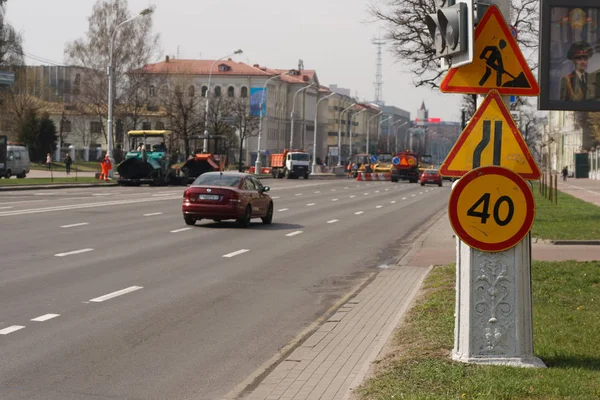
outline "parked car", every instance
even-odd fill
[[[441,187],[442,185],[442,178],[437,169],[427,169],[425,170],[424,170],[420,177],[420,182],[421,186],[423,186],[427,183],[431,183],[436,184]]]
[[[16,145],[9,145],[7,147],[7,156],[6,165],[3,172],[4,177],[7,179],[14,175],[18,178],[25,178],[30,171],[30,161],[28,148],[26,146]]]
[[[211,219],[217,222],[225,220],[236,220],[241,227],[249,227],[252,218],[261,218],[264,224],[271,224],[273,217],[273,201],[269,194],[270,186],[264,186],[257,178],[250,174],[234,172],[206,172],[198,177],[184,192],[183,197],[182,211],[184,220],[187,225],[193,225],[201,219]]]

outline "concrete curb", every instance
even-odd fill
[[[553,240],[549,243],[556,245],[596,245],[600,246],[600,240]]]
[[[0,192],[17,191],[36,190],[40,190],[51,189],[49,190],[58,189],[72,188],[91,187],[106,187],[119,186],[116,182],[114,183],[92,183],[70,184],[60,184],[38,185],[16,185],[12,186],[0,187]]]

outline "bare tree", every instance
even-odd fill
[[[196,90],[192,78],[182,77],[176,77],[171,80],[174,90],[168,90],[166,85],[163,85],[164,91],[160,92],[161,101],[169,121],[169,127],[174,133],[174,139],[183,142],[186,155],[190,155],[192,151],[190,141],[191,136],[199,134],[204,126],[203,117],[203,113],[201,112],[202,98]],[[170,143],[171,149],[174,143]]]
[[[22,38],[20,34],[15,31],[11,24],[7,23],[5,19],[6,13],[6,4],[7,0],[0,0],[0,66],[17,66],[23,64],[23,55]]]
[[[232,124],[238,134],[238,151],[239,161],[238,168],[239,172],[242,172],[243,147],[246,139],[257,136],[259,133],[258,129],[260,120],[259,116],[254,115],[250,113],[249,99],[241,98],[231,101],[231,115],[233,123]],[[230,143],[234,143],[233,137]]]
[[[385,38],[391,43],[392,51],[397,61],[406,66],[408,71],[413,75],[415,87],[425,86],[438,89],[440,80],[447,72],[439,70],[439,61],[436,57],[434,44],[425,22],[425,17],[437,11],[436,0],[381,0],[381,4],[374,4],[370,6],[370,14],[377,21],[383,22],[386,30]],[[534,50],[539,44],[538,30],[539,0],[512,0],[511,23],[519,32],[517,40],[521,47]]]
[[[132,21],[122,26],[115,32],[118,25],[133,16],[128,9],[128,0],[97,0],[88,19],[89,25],[85,37],[68,43],[65,48],[65,56],[69,64],[84,67],[87,71],[82,79],[80,92],[76,97],[78,103],[95,106],[91,107],[100,121],[105,122],[108,106],[108,78],[106,70],[110,62],[110,51],[112,38],[114,33],[113,61],[114,75],[114,96],[115,112],[119,111],[118,104],[125,104],[140,91],[140,87],[129,78],[127,72],[140,68],[157,58],[159,49],[159,35],[152,34],[152,16],[150,15]],[[115,119],[127,117],[126,111],[124,115],[117,114]],[[106,139],[106,132],[102,123],[102,133]],[[124,106],[120,110],[127,110]]]

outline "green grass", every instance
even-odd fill
[[[100,172],[101,168],[99,162],[78,162],[77,164],[73,163],[71,166],[71,171],[74,172],[76,171],[81,172]],[[52,168],[54,171],[65,172],[65,164],[62,162],[52,162]],[[47,165],[40,163],[33,163],[33,161],[30,165],[30,170],[48,170]]]
[[[600,239],[600,207],[559,191],[558,194],[558,204],[556,205],[539,193],[538,184],[534,184],[533,192],[536,203],[536,214],[534,224],[531,231],[532,237],[542,239],[567,240],[589,240]]]
[[[104,183],[104,181],[101,181],[92,177],[78,177],[77,179],[74,177],[62,177],[53,179],[49,178],[37,178],[15,179],[0,179],[0,186],[9,186],[22,185],[26,186],[31,185],[47,185],[57,184],[74,183],[72,184],[80,183]]]
[[[597,342],[600,329],[600,262],[533,262],[534,343],[535,355],[546,363],[546,369],[475,365],[455,362],[449,358],[453,345],[455,290],[455,265],[435,268],[426,279],[420,300],[408,314],[406,321],[393,338],[394,348],[391,354],[380,363],[380,371],[361,386],[357,393],[360,400],[391,399],[584,399],[600,398],[600,347]]]

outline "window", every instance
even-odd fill
[[[220,64],[218,68],[219,71],[222,72],[227,72],[232,70],[231,67],[226,64]]]
[[[161,121],[157,121],[159,122],[156,122],[155,126],[156,130],[164,130],[165,128],[165,126],[163,122]]]
[[[156,90],[155,86],[151,85],[149,88],[149,96],[151,97],[155,97],[156,95]]]
[[[101,133],[102,127],[102,126],[101,122],[95,121],[91,121],[90,124],[90,133],[94,134],[98,134]]]
[[[257,190],[257,189],[252,181],[248,178],[244,180],[243,189],[246,190],[253,191]]]
[[[188,96],[191,98],[195,97],[195,85],[194,87],[193,85],[188,88]]]
[[[62,131],[65,133],[70,133],[72,128],[71,125],[71,121],[69,120],[64,120],[63,123],[62,127]]]
[[[257,190],[262,190],[264,188],[262,184],[255,178],[253,177],[248,178],[251,180],[254,185],[256,191]]]
[[[177,85],[176,87],[175,85],[175,94],[178,95],[182,94],[182,90],[181,86]]]
[[[229,86],[228,89],[228,96],[229,98],[233,98],[234,96],[234,88],[233,86]]]
[[[207,91],[208,91],[208,87],[206,86],[202,86],[201,92],[201,96],[204,97],[206,97]]]
[[[192,185],[206,185],[208,186],[213,185],[233,187],[238,187],[242,178],[238,176],[225,175],[221,175],[221,173],[204,173],[195,180]]]
[[[248,88],[244,86],[244,87],[241,88],[241,97],[243,98],[247,98],[248,96]]]
[[[160,89],[160,96],[163,97],[167,97],[169,93],[169,91],[167,85],[163,85]]]
[[[216,86],[214,90],[214,96],[217,97],[221,97],[221,88],[220,86]]]
[[[142,130],[151,130],[151,123],[149,122],[143,122],[142,125]]]

